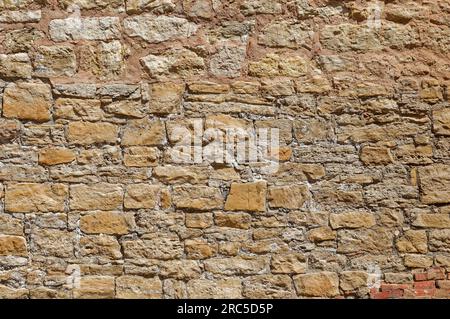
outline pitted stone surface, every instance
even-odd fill
[[[199,0],[0,0],[0,298],[450,298],[450,25],[448,0],[417,1]],[[264,136],[271,129],[278,129],[278,145],[260,143],[255,149],[256,163],[238,157],[238,147]],[[225,147],[225,141],[236,143],[236,148]]]

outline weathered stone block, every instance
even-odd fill
[[[446,135],[446,136],[450,135],[450,108],[446,108],[442,109],[433,111],[433,130],[435,134],[440,135]]]
[[[42,16],[41,10],[34,10],[30,11],[1,11],[0,14],[0,23],[36,23],[40,21]]]
[[[250,228],[251,222],[251,215],[250,215],[246,213],[239,213],[221,212],[217,212],[214,216],[215,223],[217,226],[224,227],[237,228],[246,229]]]
[[[37,51],[34,55],[34,75],[40,77],[46,77],[73,76],[76,72],[77,65],[75,52],[71,46],[63,45],[58,46],[42,46],[38,47]]]
[[[345,291],[354,291],[361,288],[367,288],[368,286],[368,282],[369,276],[366,272],[360,271],[345,271],[340,274],[340,288]]]
[[[273,255],[271,261],[271,269],[273,273],[282,274],[298,274],[305,273],[307,268],[307,264],[305,255],[298,253],[288,253],[286,254],[281,254]]]
[[[348,230],[343,230],[338,233],[338,246],[337,251],[340,253],[354,253],[358,252],[375,253],[386,253],[392,250],[393,242],[393,234],[387,230],[383,229],[375,229]]]
[[[18,138],[20,134],[20,126],[21,128],[20,122],[14,120],[0,119],[0,143],[5,144],[12,142]]]
[[[252,257],[248,258],[238,257],[233,257],[231,258],[216,258],[205,260],[204,264],[206,271],[216,274],[229,275],[243,275],[260,274],[266,272],[268,267],[268,262],[266,258],[260,257]]]
[[[150,102],[149,107],[149,112],[157,114],[165,114],[178,113],[180,110],[185,85],[180,83],[166,82],[161,83],[152,84],[149,95]]]
[[[173,0],[126,0],[126,7],[127,13],[133,14],[134,13],[139,13],[144,11],[148,11],[158,13],[164,13],[173,11],[175,7]]]
[[[101,101],[93,99],[64,98],[58,98],[55,103],[54,108],[54,112],[55,118],[60,119],[76,120],[93,121],[98,121],[102,119],[104,115],[101,106]],[[81,126],[83,124],[79,123],[77,125]]]
[[[289,276],[285,275],[260,275],[246,278],[243,282],[243,295],[245,298],[258,299],[279,299],[288,298],[292,299],[296,296],[292,280]]]
[[[204,59],[195,52],[195,51],[183,48],[174,48],[164,52],[164,54],[158,55],[151,54],[144,57],[140,60],[143,65],[150,76],[157,79],[176,78],[187,78],[193,76],[204,74],[205,64]]]
[[[122,207],[123,197],[123,189],[121,185],[101,183],[100,184],[84,185],[70,185],[70,208],[74,210],[114,210]]]
[[[336,232],[334,231],[330,228],[326,226],[322,227],[315,228],[310,230],[307,234],[308,239],[313,242],[320,242],[332,240],[336,239]]]
[[[414,226],[424,228],[450,228],[450,215],[448,214],[439,214],[437,213],[433,214],[429,214],[419,213],[416,217],[412,224]]]
[[[271,23],[264,27],[260,34],[258,38],[258,43],[270,47],[277,47],[298,48],[302,45],[309,42],[311,30],[307,26],[300,23],[296,23],[293,21],[276,21]]]
[[[399,252],[404,253],[426,253],[428,249],[427,248],[427,235],[425,231],[415,230],[407,230],[402,237],[399,238],[396,242],[396,246]]]
[[[51,117],[50,110],[52,103],[52,96],[49,85],[34,83],[12,83],[5,88],[3,99],[3,116],[9,118],[16,118],[22,120],[28,120],[40,122],[44,122],[49,121]]]
[[[120,21],[118,17],[96,17],[82,18],[75,16],[64,19],[58,19],[50,21],[49,26],[49,31],[51,39],[57,42],[75,40],[98,40],[103,41],[117,39],[120,35]]]
[[[162,297],[162,284],[161,280],[157,277],[153,278],[144,278],[137,276],[121,276],[116,279],[116,294],[117,298],[124,299],[156,299]]]
[[[269,187],[268,196],[267,195],[269,206],[273,208],[300,209],[308,198],[309,198],[309,194],[307,186],[301,185],[291,185],[289,186],[283,186]]]
[[[49,166],[61,164],[69,163],[75,160],[76,156],[73,150],[61,147],[49,147],[42,149],[39,153],[39,164]]]
[[[367,165],[386,165],[390,164],[394,162],[394,160],[391,153],[389,149],[385,147],[375,147],[367,146],[362,148],[360,156],[362,162]]]
[[[16,54],[7,55],[3,54],[0,54],[0,76],[4,77],[19,78],[30,78],[32,69],[30,59],[27,53],[18,53]]]
[[[346,228],[370,228],[376,224],[375,216],[373,214],[366,212],[346,212],[348,213],[332,214],[330,216],[330,224],[333,229]]]
[[[187,285],[187,289],[189,298],[198,299],[198,298],[215,299],[213,298],[221,299],[221,298],[225,299],[242,298],[242,294],[241,281],[239,278],[228,278],[220,280],[213,281],[205,279],[198,279],[190,280]]]
[[[65,202],[68,196],[68,186],[61,184],[49,184],[27,183],[21,184],[11,184],[6,187],[5,196],[5,210],[12,213],[21,212],[21,213],[38,212],[61,212],[65,210]]]
[[[428,204],[439,204],[450,203],[450,166],[441,164],[435,164],[430,166],[424,167],[419,169],[419,177],[421,192],[421,199],[423,203]]]
[[[156,16],[149,14],[143,14],[143,15],[125,18],[123,22],[125,32],[132,37],[139,37],[150,43],[159,43],[164,41],[191,37],[197,30],[197,25],[183,18],[168,16]]]
[[[165,144],[166,140],[165,128],[164,123],[158,120],[152,121],[145,119],[140,120],[128,121],[130,123],[123,129],[122,141],[122,145],[127,146],[143,145],[154,146]]]
[[[158,259],[167,260],[179,258],[183,255],[183,246],[178,237],[173,235],[163,234],[157,234],[156,233],[157,237],[151,239],[137,240],[127,240],[122,242],[123,250],[126,258],[130,258],[137,259],[141,258],[150,259]]]
[[[130,232],[132,225],[133,221],[131,216],[125,213],[121,212],[113,212],[97,211],[81,216],[80,221],[80,228],[84,233],[91,234],[98,234],[121,235],[126,234]]]
[[[142,147],[137,146],[133,147],[125,148],[124,157],[124,162],[125,166],[130,167],[148,167],[157,166],[158,162],[159,153],[158,149],[151,147]]]
[[[0,235],[0,256],[24,256],[24,257],[28,256],[27,246],[25,238],[23,237],[16,236]]]
[[[127,185],[124,200],[124,207],[127,209],[142,209],[144,208],[151,209],[156,207],[159,201],[160,186],[156,185],[140,184]]]
[[[106,144],[112,144],[116,143],[118,136],[118,127],[110,123],[105,123],[99,122],[95,123],[89,122],[72,122],[68,124],[67,134],[67,138],[70,143],[74,144],[85,145],[105,143]]]
[[[260,182],[241,184],[243,183],[232,183],[230,191],[225,204],[225,210],[233,210],[256,211],[266,211],[266,196],[267,184],[263,181],[258,181]]]
[[[32,233],[31,238],[33,255],[38,255],[50,257],[51,256],[63,258],[69,258],[74,256],[74,248],[75,234],[65,230],[47,229],[35,229]]]
[[[294,277],[294,283],[297,290],[298,294],[302,296],[313,297],[333,297],[339,294],[339,279],[336,273],[330,272],[321,272],[319,273],[314,273],[308,274],[298,275]]]
[[[113,298],[115,295],[115,282],[114,277],[106,276],[83,276],[80,280],[80,286],[74,289],[73,294],[75,298],[84,299],[102,299]]]
[[[115,237],[102,234],[101,235],[89,236],[82,236],[80,239],[80,254],[83,256],[95,257],[95,256],[113,259],[118,259],[122,258],[121,247],[119,243]]]
[[[430,251],[446,252],[450,252],[450,230],[448,229],[443,229],[441,230],[432,230],[429,235],[429,247]]]
[[[221,209],[223,206],[223,198],[218,188],[203,186],[177,186],[173,188],[173,202],[176,207],[180,209],[194,210],[207,211],[214,209]]]
[[[181,184],[185,183],[196,184],[205,184],[207,181],[209,176],[207,168],[198,167],[194,166],[157,166],[153,171],[153,175],[160,181],[164,183],[171,184]]]

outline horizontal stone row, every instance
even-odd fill
[[[104,183],[87,185],[70,185],[70,192],[68,186],[64,184],[36,183],[21,183],[17,184],[7,183],[5,189],[5,210],[12,212],[38,212],[65,211],[65,203],[68,199],[70,194],[70,209],[81,210],[99,209],[106,210],[112,210],[124,207],[129,208],[155,208],[157,201],[157,194],[165,188],[151,183],[136,184],[125,186],[118,184],[108,184]],[[311,196],[309,188],[305,185],[267,186],[266,181],[251,183],[232,183],[224,205],[224,195],[218,188],[207,186],[187,186],[181,185],[172,187],[172,200],[175,207],[182,209],[205,210],[218,209],[252,211],[266,211],[266,198],[271,208],[300,209]],[[426,204],[441,204],[450,203],[450,179],[446,178],[450,169],[447,165],[435,165],[419,169],[420,186],[421,190],[421,201]],[[207,184],[208,179],[207,172],[197,168],[170,166],[155,167],[153,175],[162,183],[175,184],[191,183],[196,184]],[[300,165],[298,169],[307,169],[313,167]],[[141,204],[132,194],[140,195]]]

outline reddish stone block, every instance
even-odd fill
[[[424,281],[428,279],[428,274],[426,272],[422,272],[420,273],[415,273],[414,276],[414,280],[417,281]]]
[[[435,287],[435,281],[420,281],[422,282],[418,282],[414,283],[414,288],[417,289],[434,289]]]

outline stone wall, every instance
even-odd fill
[[[403,1],[251,0],[0,0],[0,298],[209,298],[293,298],[316,297],[396,298],[409,297],[442,298],[450,297],[450,2],[446,0]],[[231,127],[253,132],[261,128],[279,129],[279,147],[267,154],[269,161],[277,163],[276,170],[267,171],[249,162],[221,162],[200,157],[200,161],[176,160],[182,132],[194,131],[196,123],[203,129],[212,128],[223,131]],[[201,148],[212,142],[205,136],[200,137]]]

